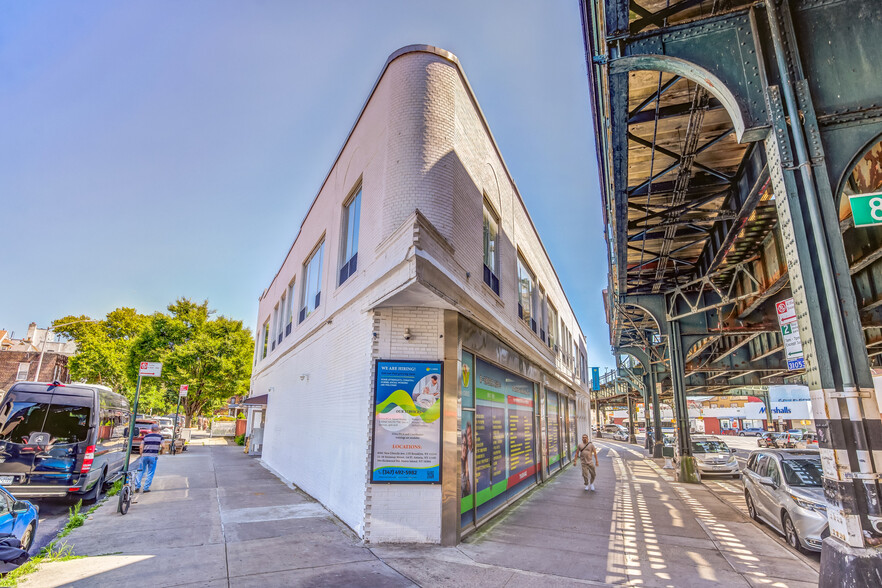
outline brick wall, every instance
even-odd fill
[[[41,353],[31,352],[2,351],[0,355],[0,391],[6,391],[15,383],[20,363],[29,363],[29,368],[27,381],[33,381],[36,374]],[[56,379],[63,383],[70,383],[70,378],[68,368],[68,356],[46,352],[44,356],[38,381],[45,382],[50,382]]]

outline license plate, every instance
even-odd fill
[[[0,485],[8,485],[13,484],[15,480],[15,476],[0,476]]]

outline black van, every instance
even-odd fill
[[[104,386],[89,384],[57,384],[19,382],[0,398],[0,484],[17,497],[37,497],[77,495],[91,501],[100,497],[106,485],[118,478],[125,460],[128,429],[131,415],[128,400]]]

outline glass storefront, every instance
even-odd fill
[[[550,472],[557,470],[570,460],[575,451],[575,402],[562,394],[548,390],[543,394],[546,407],[544,422],[540,419],[536,404],[538,387],[531,381],[464,351],[462,355],[461,392],[461,529],[477,524],[539,481],[538,440],[545,437]],[[545,430],[536,431],[537,425]]]

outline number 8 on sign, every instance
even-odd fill
[[[870,213],[874,220],[878,221],[882,221],[882,197],[877,196],[869,200]]]

